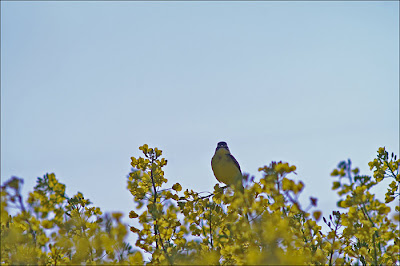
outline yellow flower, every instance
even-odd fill
[[[322,212],[321,214],[321,211],[314,211],[313,214],[314,219],[318,221],[320,220]]]
[[[130,218],[137,218],[139,216],[136,212],[132,210],[131,212],[130,210],[129,217]]]
[[[173,185],[172,188],[174,190],[178,192],[182,190],[182,186],[178,183],[177,183]]]

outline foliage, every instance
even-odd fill
[[[65,193],[65,185],[59,182],[53,174],[46,174],[43,178],[39,178],[33,192],[29,194],[26,208],[20,191],[23,180],[15,177],[5,183],[1,190],[1,264],[32,264],[49,265],[72,264],[94,264],[98,263],[111,264],[134,264],[142,263],[143,258],[140,252],[133,252],[131,246],[123,241],[128,232],[126,226],[120,222],[122,213],[115,213],[111,215],[103,215],[99,207],[89,207],[92,203],[79,192],[69,199]],[[15,215],[11,215],[8,209],[14,207],[20,211]]]
[[[139,148],[145,157],[131,158],[133,169],[128,178],[128,188],[138,206],[128,214],[140,226],[127,226],[121,222],[122,213],[104,214],[79,193],[70,198],[65,195],[65,185],[60,183],[52,173],[39,179],[25,206],[20,190],[23,180],[14,177],[2,185],[1,193],[1,263],[6,264],[169,264],[207,264],[212,265],[253,264],[399,264],[399,232],[399,206],[395,206],[394,217],[389,205],[399,198],[399,161],[393,153],[390,159],[385,148],[379,148],[377,158],[368,164],[373,172],[372,176],[359,175],[359,169],[351,167],[351,161],[341,162],[331,174],[335,179],[332,189],[337,191],[339,196],[338,207],[341,211],[335,211],[328,217],[322,217],[321,211],[315,209],[318,199],[310,197],[310,205],[304,209],[298,201],[304,186],[303,182],[292,180],[296,167],[283,162],[274,162],[259,169],[264,176],[257,182],[249,176],[245,176],[247,183],[244,192],[235,192],[229,187],[214,186],[214,191],[205,195],[188,189],[183,190],[179,182],[168,188],[163,168],[167,163],[159,149],[144,145]],[[386,179],[391,179],[384,202],[379,201],[372,190]],[[129,229],[138,236],[135,244],[142,252],[136,251],[124,241]],[[10,207],[17,207],[17,214],[11,216]],[[328,229],[324,233],[319,223],[325,223]]]

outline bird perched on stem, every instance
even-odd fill
[[[239,189],[242,193],[244,190],[242,180],[243,178],[239,163],[237,161],[234,157],[230,152],[226,142],[218,142],[216,150],[214,155],[212,158],[211,163],[212,169],[216,178],[220,182],[225,183],[226,185],[234,187],[234,189]]]

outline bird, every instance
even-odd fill
[[[239,164],[235,158],[231,153],[226,142],[222,141],[217,144],[214,156],[213,156],[211,161],[211,165],[214,175],[218,181],[223,183],[234,188],[234,189],[238,189],[242,192],[244,191],[243,184],[243,180],[242,182],[243,176]]]

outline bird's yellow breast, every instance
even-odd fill
[[[214,155],[211,162],[213,172],[218,181],[222,182],[228,185],[233,185],[238,183],[242,181],[242,174],[230,156],[229,152],[225,149],[218,149]]]

